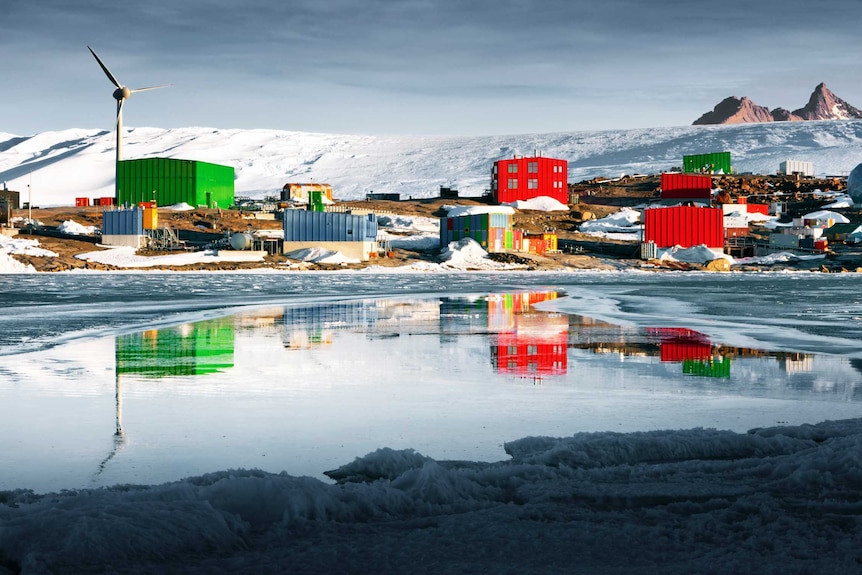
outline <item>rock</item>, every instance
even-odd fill
[[[730,271],[730,262],[725,258],[716,258],[706,263],[704,270],[708,271],[721,272],[726,272]]]

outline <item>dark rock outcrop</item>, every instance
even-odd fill
[[[778,122],[785,121],[802,121],[803,119],[792,112],[784,108],[780,107],[771,111],[772,120]]]

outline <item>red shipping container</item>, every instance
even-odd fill
[[[79,197],[75,198],[75,206],[78,207],[88,207],[90,204],[90,199],[86,197]]]
[[[711,176],[701,175],[670,173],[662,173],[661,180],[662,198],[696,199],[711,200],[712,180]]]
[[[747,208],[749,213],[758,213],[764,215],[768,215],[769,211],[769,205],[765,204],[747,204]]]
[[[701,245],[705,245],[710,248],[724,248],[723,212],[721,208],[710,208],[687,206],[672,206],[674,207],[650,208],[644,210],[644,242],[653,241],[658,248],[666,248],[678,245],[685,248]]]
[[[114,198],[112,197],[102,197],[98,199],[98,205],[101,206],[110,206],[114,205]]]
[[[828,245],[828,241],[825,239],[816,239],[814,242],[814,248],[815,250],[824,251],[826,250]]]

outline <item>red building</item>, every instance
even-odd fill
[[[491,179],[491,192],[493,200],[496,204],[508,203],[520,200],[527,200],[541,196],[547,196],[555,199],[564,204],[568,204],[567,161],[543,157],[517,157],[512,159],[500,160],[493,163]]]
[[[724,241],[723,212],[721,208],[715,208],[683,206],[648,208],[644,210],[644,242],[653,241],[659,249],[678,246],[685,248],[701,245],[705,245],[709,248],[723,249]]]

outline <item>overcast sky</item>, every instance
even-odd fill
[[[860,73],[862,3],[857,0],[726,0],[722,2],[693,0],[401,0],[150,0],[136,3],[113,0],[3,0],[0,4],[0,82],[0,131],[21,135],[70,128],[114,128],[113,87],[87,49],[90,45],[120,82],[132,88],[171,83],[172,87],[133,95],[123,108],[126,127],[172,127],[260,128],[334,133],[480,135],[659,127],[688,125],[727,96],[747,96],[763,107],[801,108],[820,81],[849,103],[862,109],[862,77]]]

